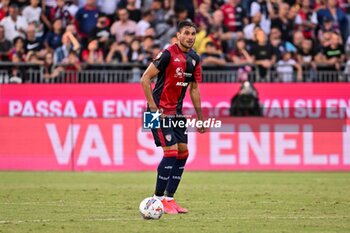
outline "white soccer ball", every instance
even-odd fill
[[[164,212],[164,208],[162,203],[159,199],[152,197],[147,197],[149,198],[145,198],[140,204],[139,209],[141,216],[145,219],[160,219]]]

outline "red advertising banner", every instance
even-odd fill
[[[162,157],[161,149],[155,147],[152,136],[149,132],[143,132],[141,123],[139,119],[110,119],[18,118],[8,118],[1,118],[0,125],[0,170],[63,170],[86,171],[131,171],[154,170]],[[320,170],[325,171],[350,171],[350,122],[339,125],[340,131],[328,132],[321,132],[319,120],[296,120],[257,118],[233,118],[232,122],[224,123],[230,129],[225,132],[210,132],[203,134],[189,132],[189,147],[190,155],[187,168],[191,170],[281,170],[304,171]]]
[[[145,106],[143,92],[139,84],[65,84],[61,85],[0,85],[0,170],[23,170],[130,171],[154,170],[162,157],[161,149],[155,147],[152,136],[149,132],[142,132],[141,116]],[[266,118],[234,118],[225,123],[226,130],[219,132],[209,132],[205,134],[189,133],[189,142],[190,156],[188,163],[188,170],[281,170],[304,171],[318,170],[331,171],[350,171],[350,84],[331,83],[333,84],[256,84]],[[239,90],[239,84],[204,84],[200,85],[203,107],[219,112],[225,112],[230,105],[231,98]],[[188,95],[183,107],[192,107]]]
[[[0,85],[0,116],[47,117],[66,117],[101,118],[140,117],[146,105],[142,89],[139,84],[79,84],[43,85]],[[350,118],[350,84],[344,83],[317,83],[303,84],[299,83],[289,84],[279,84],[259,83],[255,85],[259,93],[260,101],[264,108],[264,115],[268,117],[291,118],[303,118],[307,117],[312,118],[324,117],[329,118]],[[240,85],[236,83],[228,83],[214,84],[202,83],[200,87],[202,106],[218,112],[227,110],[230,105],[230,101],[233,96],[239,89]],[[184,107],[192,107],[188,94],[184,102]]]

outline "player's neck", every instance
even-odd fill
[[[181,45],[181,43],[177,42],[179,43],[176,43],[180,49],[182,51],[186,53],[190,51],[191,48],[188,48]]]

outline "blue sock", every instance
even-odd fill
[[[158,196],[163,196],[169,180],[169,175],[172,169],[174,164],[176,161],[177,154],[177,150],[167,150],[169,151],[164,151],[164,156],[159,165],[157,171],[157,177],[155,195]]]
[[[188,150],[181,152],[179,152],[178,158],[177,158],[175,163],[174,164],[169,177],[169,181],[167,185],[165,193],[166,193],[166,196],[171,197],[173,197],[178,187],[181,180],[184,169],[188,156]]]

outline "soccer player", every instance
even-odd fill
[[[177,39],[178,41],[159,54],[148,67],[141,78],[141,82],[148,104],[148,110],[154,113],[158,111],[162,113],[162,119],[170,119],[173,121],[187,121],[182,116],[181,118],[183,101],[188,85],[192,102],[196,111],[198,120],[203,120],[198,82],[202,81],[202,73],[199,55],[192,49],[196,38],[196,25],[189,21],[182,21],[178,24]],[[166,128],[161,124],[160,128],[151,130],[155,141],[156,146],[161,146],[164,152],[164,155],[158,167],[156,185],[154,196],[162,201],[166,214],[188,213],[187,209],[183,208],[175,202],[174,195],[180,182],[189,153],[187,145],[187,131],[186,127],[179,127],[179,124],[175,127]],[[152,93],[151,80],[158,75],[158,78],[154,89]],[[205,133],[204,127],[197,129],[201,133]]]

